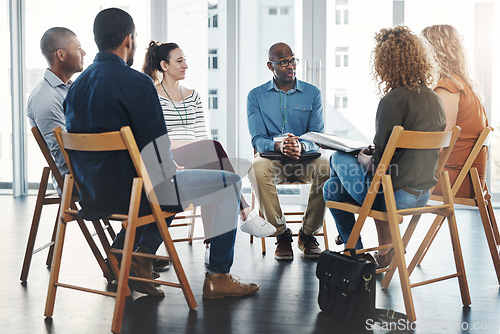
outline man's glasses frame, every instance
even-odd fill
[[[278,64],[281,67],[287,67],[291,64],[293,65],[291,66],[296,66],[298,64],[299,60],[298,58],[293,58],[289,60],[284,59],[284,60],[277,61],[273,61],[269,60],[270,63]]]

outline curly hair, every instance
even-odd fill
[[[429,87],[435,82],[433,60],[430,51],[423,39],[419,38],[406,26],[398,26],[393,28],[381,29],[375,36],[376,45],[372,54],[372,74],[377,84],[381,94],[387,94],[392,88],[403,87],[408,90],[418,90],[421,83]]]
[[[458,32],[457,29],[450,25],[433,25],[423,29],[422,34],[428,41],[435,54],[435,59],[438,65],[439,79],[448,78],[460,86],[462,85],[458,80],[454,79],[452,75],[454,74],[460,77],[465,83],[469,85],[476,96],[480,98],[479,90],[476,83],[472,80],[467,59],[461,40],[462,38]]]

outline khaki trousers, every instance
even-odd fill
[[[248,174],[254,194],[256,194],[260,209],[267,221],[276,227],[277,231],[274,235],[281,235],[286,229],[286,221],[281,209],[276,187],[276,184],[287,182],[304,183],[311,183],[311,187],[306,210],[302,223],[302,229],[306,235],[315,235],[323,225],[325,210],[325,203],[323,197],[323,186],[325,182],[330,176],[329,160],[323,156],[315,159],[302,162],[285,162],[263,158],[256,154]]]

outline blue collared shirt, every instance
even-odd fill
[[[157,93],[151,78],[131,68],[119,57],[111,53],[101,52],[96,55],[93,63],[77,78],[68,93],[64,103],[67,132],[90,133],[117,131],[124,126],[130,126],[140,150],[154,140],[161,137],[165,140],[161,150],[165,155],[163,165],[174,174],[176,167],[171,155],[168,136],[164,136],[167,132]],[[82,209],[80,213],[84,218],[93,219],[115,213],[127,213],[133,178],[137,175],[127,150],[114,152],[70,152],[77,180],[80,186],[80,202]],[[149,209],[144,195],[140,211]]]
[[[56,127],[61,127],[65,132],[65,118],[63,110],[63,102],[72,83],[70,80],[66,85],[56,74],[46,68],[43,80],[34,88],[29,97],[27,105],[27,116],[32,127],[36,126],[42,135],[61,174],[64,176],[68,171],[66,164],[52,131]],[[58,188],[54,178],[52,183],[57,190]]]
[[[274,137],[289,133],[299,136],[308,132],[323,132],[324,128],[322,99],[320,90],[316,87],[310,84],[297,79],[294,88],[287,92],[280,91],[273,79],[268,82],[250,91],[247,101],[247,112],[249,129],[252,139],[252,145],[255,150],[259,152],[274,151]],[[317,150],[317,146],[312,142],[300,140],[305,144],[306,151]]]

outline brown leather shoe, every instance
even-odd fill
[[[317,259],[321,253],[323,251],[319,248],[319,244],[314,236],[310,236],[305,234],[301,229],[299,232],[298,245],[299,249],[303,252],[305,258],[312,259]]]
[[[293,260],[293,251],[291,245],[292,241],[293,243],[291,230],[288,227],[283,234],[276,236],[277,240],[276,244],[277,246],[275,252],[275,259],[278,260],[290,261]]]
[[[374,257],[369,253],[361,253],[363,254],[358,254],[358,257],[367,261],[371,262],[375,264],[375,269],[378,269],[379,267],[379,265]]]
[[[242,283],[231,275],[229,273],[225,274],[210,274],[206,273],[203,289],[203,298],[208,299],[220,299],[226,297],[239,297],[253,294],[260,289],[259,285],[254,283]]]
[[[394,248],[391,248],[387,254],[383,255],[381,255],[377,252],[375,252],[374,256],[376,261],[378,264],[379,268],[385,268],[389,266],[391,262],[394,255]]]
[[[152,259],[140,257],[133,257],[132,260],[130,272],[130,275],[138,277],[152,279],[153,275],[153,268]],[[129,280],[129,286],[134,290],[143,293],[147,294],[154,297],[164,297],[164,293],[162,290],[155,288],[153,283]],[[142,252],[147,253],[139,246],[136,250],[136,252]]]

